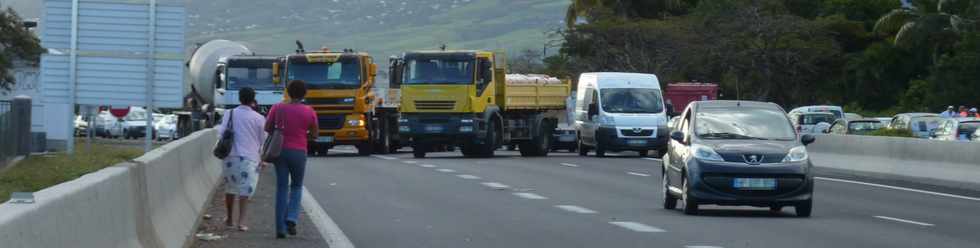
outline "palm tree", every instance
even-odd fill
[[[874,31],[880,34],[894,35],[894,43],[898,46],[906,48],[927,46],[934,49],[951,46],[958,38],[963,33],[977,30],[977,18],[980,14],[980,1],[976,0],[911,0],[912,6],[896,9],[881,17],[875,24]]]
[[[691,0],[570,0],[571,2],[566,13],[566,24],[570,28],[574,27],[580,17],[592,19],[597,18],[600,14],[607,13],[617,17],[625,19],[644,18],[652,18],[662,16],[665,12],[678,9],[684,6],[686,2],[691,2]]]

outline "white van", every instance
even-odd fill
[[[642,156],[647,156],[650,150],[656,150],[654,156],[661,157],[664,153],[668,139],[667,117],[659,81],[655,75],[650,74],[601,72],[603,73],[584,73],[580,75],[575,102],[575,125],[578,135],[579,155],[586,156],[590,150],[594,150],[599,157],[603,157],[607,151],[615,152],[622,151],[637,151]]]
[[[821,112],[825,112],[832,113],[836,118],[834,119],[841,119],[845,118],[845,114],[842,107],[838,106],[822,105],[816,105],[814,106],[806,106],[798,107],[793,109],[788,113],[798,113]]]

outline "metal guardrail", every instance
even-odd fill
[[[11,141],[15,139],[13,128],[13,123],[11,110],[12,102],[8,101],[0,101],[0,140],[4,140],[0,144],[0,168],[5,167],[5,163],[11,158],[15,156],[17,143]]]

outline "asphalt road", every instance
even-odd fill
[[[426,159],[415,159],[408,153],[381,156],[359,157],[352,154],[334,153],[329,157],[310,158],[305,185],[356,247],[773,247],[980,247],[980,198],[946,196],[837,180],[830,176],[817,180],[813,218],[796,218],[791,207],[778,214],[762,208],[705,206],[701,216],[686,216],[678,210],[661,209],[660,161],[630,155],[608,158],[582,157],[568,153],[555,153],[545,158],[522,158],[516,152],[498,151],[497,157],[489,159],[464,159],[457,153],[431,153]],[[864,183],[860,178],[846,178]]]

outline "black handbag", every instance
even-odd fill
[[[285,120],[281,116],[282,109],[280,104],[274,116],[271,116],[273,125],[269,134],[263,145],[261,157],[262,161],[267,162],[273,162],[279,158],[281,153],[283,140],[284,140],[283,134],[283,130],[285,127]]]
[[[224,159],[229,156],[231,151],[234,139],[233,120],[233,110],[229,110],[229,116],[228,120],[227,127],[221,135],[218,140],[213,150],[213,155],[220,159]]]

